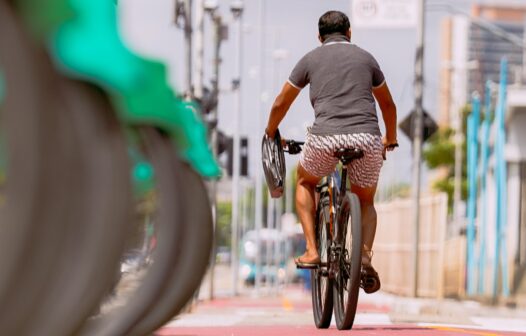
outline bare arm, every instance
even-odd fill
[[[386,83],[377,88],[373,89],[373,94],[377,101],[380,107],[385,125],[386,133],[384,139],[384,146],[386,146],[397,143],[397,115],[396,106],[393,100],[389,89]]]
[[[286,82],[283,87],[281,92],[276,98],[273,104],[266,128],[266,133],[269,137],[273,138],[276,131],[280,123],[288,111],[291,105],[298,95],[300,91],[299,89]]]

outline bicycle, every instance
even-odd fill
[[[311,270],[312,296],[313,311],[316,328],[329,328],[333,310],[335,315],[337,328],[341,330],[351,329],[354,321],[359,295],[361,267],[362,235],[360,202],[356,194],[351,193],[347,188],[347,165],[356,159],[363,157],[363,151],[355,148],[343,148],[338,150],[333,154],[341,161],[341,172],[336,171],[332,174],[323,178],[316,188],[317,202],[315,222],[315,227],[317,246],[321,261],[320,265],[316,268]],[[305,143],[292,140],[286,140],[284,151],[290,154],[297,154],[301,152],[301,146]]]
[[[320,259],[320,264],[311,269],[312,297],[314,320],[317,328],[328,328],[331,322],[333,309],[335,314],[338,330],[347,330],[352,328],[356,312],[360,287],[373,292],[379,288],[378,278],[362,271],[362,229],[360,200],[357,195],[349,191],[347,187],[347,176],[348,166],[352,161],[364,157],[364,152],[359,148],[338,148],[333,155],[340,160],[341,166],[331,174],[323,178],[316,187],[316,202],[315,227],[316,243]],[[280,197],[283,193],[286,172],[284,152],[294,155],[301,153],[304,142],[282,139],[278,129],[272,139],[266,133],[262,140],[262,163],[265,176],[270,195],[274,198]],[[399,145],[395,143],[385,147],[382,157],[386,159],[386,149],[392,150]]]

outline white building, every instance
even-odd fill
[[[523,296],[526,301],[526,87],[509,88],[507,97],[508,105],[506,117],[507,142],[505,150],[505,154],[508,170],[508,239],[511,289],[519,296]]]

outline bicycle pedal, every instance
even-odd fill
[[[375,292],[379,290],[381,286],[381,284],[378,278],[374,276],[366,274],[362,274],[360,284],[360,286],[366,293],[370,294]]]

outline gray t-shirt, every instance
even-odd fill
[[[329,38],[319,47],[306,54],[298,63],[293,70],[289,78],[289,83],[300,90],[310,83],[310,98],[315,114],[315,120],[311,130],[312,134],[323,135],[365,133],[381,135],[377,118],[375,101],[371,90],[384,84],[385,78],[377,62],[371,54],[355,45],[351,44],[345,36],[339,35]]]

